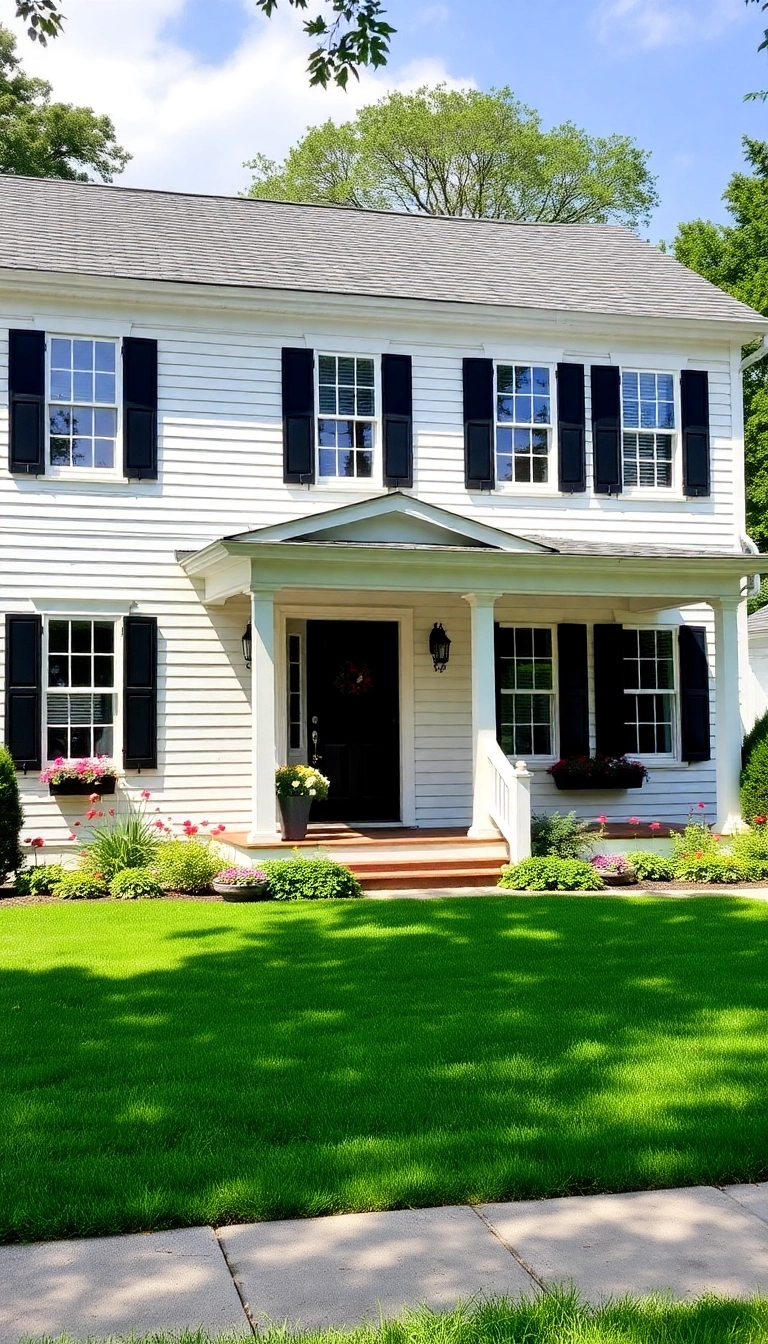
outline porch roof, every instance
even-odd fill
[[[739,597],[741,579],[764,568],[764,556],[715,549],[591,542],[563,538],[513,534],[397,492],[221,539],[193,552],[179,553],[177,558],[189,577],[204,581],[204,601],[217,604],[238,593],[301,588],[364,591],[484,592],[656,598],[669,604]]]

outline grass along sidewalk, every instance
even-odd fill
[[[768,906],[743,900],[591,901],[554,896],[513,900],[247,905],[175,903],[45,906],[0,910],[0,1239],[26,1240],[371,1209],[762,1179],[768,1175]]]
[[[301,1335],[280,1328],[258,1332],[260,1344],[388,1344],[761,1344],[768,1339],[768,1300],[759,1297],[745,1302],[708,1297],[693,1302],[675,1303],[663,1298],[639,1300],[628,1299],[596,1308],[584,1305],[575,1294],[554,1292],[530,1301],[497,1300],[461,1307],[450,1313],[433,1313],[424,1309],[406,1314],[401,1320],[363,1326],[349,1331],[334,1329]],[[144,1344],[242,1344],[243,1335],[210,1336],[200,1330],[144,1336]],[[74,1344],[63,1335],[56,1344]]]

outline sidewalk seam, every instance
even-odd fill
[[[758,1221],[764,1226],[768,1225],[768,1219],[742,1203],[731,1194],[729,1187],[723,1186],[718,1186],[714,1187],[727,1196],[730,1200],[741,1212]]]
[[[239,1284],[228,1259],[223,1242],[220,1237],[218,1228],[212,1228],[213,1234],[219,1247],[227,1269],[239,1299],[247,1322],[251,1331],[254,1336],[258,1336],[258,1330],[251,1313],[249,1305],[245,1300]]]
[[[469,1206],[489,1232],[491,1233],[531,1279],[536,1286],[543,1292],[547,1292],[546,1286],[533,1269],[513,1247],[500,1234],[485,1215],[479,1206],[471,1205]]]

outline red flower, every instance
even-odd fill
[[[141,791],[141,798],[146,801],[150,799],[151,795],[149,790],[145,789]]]
[[[108,815],[112,817],[115,815],[115,809],[111,807],[108,811]]]
[[[766,818],[763,816],[756,816],[754,819],[755,824],[763,824],[766,822]]]
[[[652,831],[658,831],[661,827],[659,822],[655,821],[649,824],[649,829]]]
[[[636,825],[640,823],[640,818],[638,817],[632,817],[629,819],[629,823],[633,825]]]
[[[87,820],[91,820],[99,814],[95,808],[91,808],[86,811],[85,816]]]
[[[186,836],[191,838],[193,836],[198,833],[198,827],[190,824],[186,824],[183,829]]]
[[[695,858],[700,859],[704,858],[704,852],[700,850],[695,852]]]
[[[96,803],[100,800],[100,796],[96,791],[89,796],[89,801],[92,803]]]
[[[700,802],[696,805],[699,809],[703,810],[706,808],[706,804],[704,802]]]
[[[71,833],[68,837],[68,841],[73,841],[77,838],[75,834]]]
[[[608,821],[608,816],[605,814],[600,814],[597,819],[602,824],[606,824]]]
[[[28,841],[32,848],[42,848],[44,845],[44,839],[41,837],[36,837]]]
[[[81,826],[81,821],[78,820],[73,823],[75,828],[77,828]]]

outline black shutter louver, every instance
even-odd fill
[[[143,338],[125,337],[122,344],[123,376],[123,474],[130,479],[156,479],[158,474],[158,429],[157,420],[158,398],[158,341]]]
[[[31,614],[7,614],[5,621],[5,743],[17,766],[29,769],[41,769],[42,762],[42,617]]]
[[[314,423],[314,351],[304,348],[282,348],[283,475],[284,483],[311,485],[315,479]]]
[[[624,698],[623,649],[623,627],[618,624],[595,624],[594,629],[594,675],[596,750],[599,755],[618,757],[624,755],[626,735],[624,723],[625,709]]]
[[[587,626],[580,624],[559,624],[558,629],[558,669],[559,725],[560,732],[559,751],[561,757],[589,755],[588,651],[587,644]]]
[[[684,625],[679,628],[681,729],[681,756],[688,763],[708,761],[711,757],[709,669],[708,671],[706,628]]]
[[[707,497],[710,493],[710,440],[708,375],[706,371],[692,370],[682,370],[681,375],[681,418],[684,494],[689,497]]]
[[[125,769],[153,769],[157,767],[157,618],[145,616],[127,616],[123,621],[124,637],[123,753]]]
[[[45,336],[43,332],[28,330],[9,330],[9,469],[12,473],[36,475],[45,472]]]
[[[620,405],[620,371],[616,366],[591,366],[592,429],[593,439],[594,488],[596,493],[609,494],[619,493],[621,486]]]
[[[494,458],[494,370],[492,359],[464,358],[463,363],[463,399],[465,458],[465,487],[469,490],[492,489],[495,483]]]
[[[384,353],[382,357],[383,478],[385,486],[411,488],[413,484],[412,415],[412,358],[408,355]]]
[[[579,364],[560,363],[557,367],[559,485],[560,491],[572,493],[586,491],[584,366]]]

